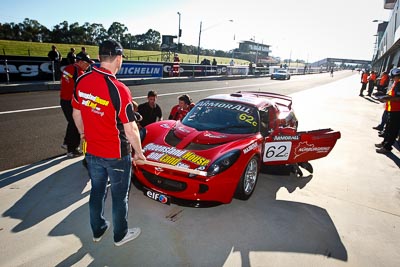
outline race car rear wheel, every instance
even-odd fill
[[[254,191],[258,179],[259,169],[259,162],[257,157],[253,156],[248,163],[245,169],[237,186],[234,197],[241,200],[248,200]]]

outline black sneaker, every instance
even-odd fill
[[[69,152],[65,155],[69,158],[73,158],[78,157],[83,155],[83,153],[79,151],[72,151],[74,152]]]
[[[382,131],[384,129],[382,127],[376,126],[371,128],[377,130],[379,131]]]
[[[383,147],[381,148],[376,149],[376,152],[382,154],[386,154],[391,152],[392,151],[387,149]]]
[[[375,144],[375,147],[380,148],[384,147],[383,146],[383,144],[381,143],[377,144]]]

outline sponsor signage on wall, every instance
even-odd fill
[[[9,79],[10,83],[22,81],[53,81],[52,62],[46,57],[10,56],[0,56],[0,82],[4,83]],[[171,77],[172,63],[160,63],[134,62],[123,62],[121,69],[117,74],[117,78],[154,78]],[[208,65],[190,64],[180,63],[179,76],[184,77],[188,77],[211,76],[232,74],[225,65],[220,65],[216,66]],[[61,66],[61,71],[67,64],[66,59],[63,59]],[[244,70],[240,71],[236,70],[234,74],[245,74]],[[100,66],[97,61],[93,66]]]
[[[161,78],[163,75],[163,65],[161,64],[152,64],[132,63],[123,63],[121,68],[117,74],[116,76],[119,78]],[[95,63],[94,66],[99,67],[100,65],[99,63]]]

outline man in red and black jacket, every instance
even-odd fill
[[[65,67],[62,73],[61,81],[60,98],[60,105],[67,121],[68,122],[63,144],[61,147],[68,150],[67,156],[72,157],[81,156],[82,154],[78,149],[80,142],[80,136],[78,131],[75,125],[72,115],[72,106],[71,102],[75,85],[77,78],[83,74],[94,62],[90,58],[88,54],[80,53],[76,57],[76,63],[71,64]]]
[[[114,233],[114,245],[119,246],[138,237],[141,232],[140,228],[128,228],[127,216],[128,212],[128,194],[130,185],[132,168],[132,147],[135,151],[134,158],[144,160],[135,113],[133,109],[131,92],[124,84],[117,80],[115,75],[121,69],[123,58],[123,49],[120,43],[113,40],[108,40],[100,44],[99,50],[100,68],[93,67],[91,71],[81,76],[78,80],[74,91],[73,106],[73,117],[82,139],[86,140],[86,160],[92,187],[89,200],[90,220],[94,242],[99,242],[110,227],[110,223],[104,218],[104,207],[107,191],[107,183],[109,178],[111,184],[112,206],[112,217]]]

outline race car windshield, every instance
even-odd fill
[[[194,128],[199,131],[217,131],[222,133],[235,134],[247,134],[259,132],[259,116],[256,108],[251,106],[239,103],[217,100],[204,100],[197,103],[195,107],[188,113],[182,121],[184,125]]]

